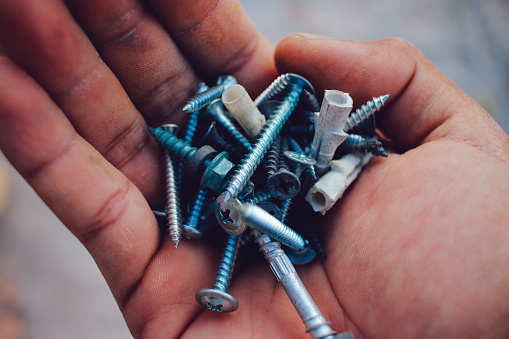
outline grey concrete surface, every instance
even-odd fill
[[[314,1],[292,0],[241,0],[242,4],[260,29],[275,44],[286,35],[295,32],[307,32],[345,39],[373,40],[395,36],[405,38],[421,49],[439,68],[490,112],[507,131],[509,127],[509,116],[507,110],[509,102],[509,77],[508,73],[509,55],[509,0],[397,0],[375,1],[318,0]],[[130,338],[130,334],[112,297],[95,264],[79,242],[75,239],[19,176],[11,168],[12,197],[9,210],[0,219],[0,276],[18,285],[24,305],[27,338]]]

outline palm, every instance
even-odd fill
[[[158,17],[151,15],[144,2],[122,0],[92,1],[67,0],[74,18],[60,1],[0,0],[0,42],[14,63],[0,58],[0,89],[0,145],[6,156],[92,254],[116,298],[134,336],[159,337],[208,335],[277,337],[304,336],[304,326],[262,258],[239,270],[229,292],[239,300],[240,311],[226,315],[203,310],[193,299],[194,292],[211,284],[219,254],[204,241],[185,241],[176,251],[168,238],[161,235],[150,207],[161,202],[162,173],[159,150],[145,127],[171,121],[182,122],[181,106],[194,90],[199,76],[212,79],[219,74],[232,73],[255,94],[276,76],[270,45],[258,34],[235,3],[223,0],[211,11],[209,1],[181,2],[147,1]],[[432,337],[438,333],[457,335],[469,325],[473,310],[465,305],[475,295],[473,287],[495,292],[477,298],[478,310],[500,314],[509,311],[495,301],[508,297],[506,271],[487,281],[482,275],[491,274],[507,255],[508,234],[501,226],[500,201],[507,201],[507,180],[490,180],[496,175],[506,178],[507,139],[502,132],[476,126],[493,124],[472,101],[452,86],[418,52],[396,40],[369,44],[292,37],[282,42],[275,53],[279,71],[300,73],[316,85],[317,90],[338,89],[349,92],[358,104],[373,96],[389,93],[394,100],[379,119],[383,133],[404,150],[419,146],[403,154],[372,162],[338,205],[328,213],[328,225],[324,226],[328,260],[297,268],[312,296],[338,332],[350,327],[368,336],[385,335],[397,327],[404,338],[415,332]],[[477,317],[475,327],[479,332],[496,327],[488,316]],[[485,208],[487,214],[477,219],[462,217],[479,205]],[[435,93],[445,93],[443,100],[433,100]],[[487,229],[478,227],[479,223],[493,226]],[[485,194],[496,189],[497,195]]]

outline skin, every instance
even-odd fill
[[[183,241],[176,251],[166,234],[161,234],[150,208],[161,204],[162,172],[159,149],[149,136],[146,126],[185,120],[181,107],[194,91],[199,78],[213,79],[220,74],[234,74],[254,97],[279,73],[296,72],[311,80],[320,94],[325,89],[338,89],[350,93],[355,102],[364,103],[373,96],[391,94],[390,100],[377,119],[381,132],[395,145],[388,158],[372,160],[338,205],[328,212],[323,229],[328,260],[297,269],[321,311],[337,331],[352,330],[357,338],[399,338],[506,338],[509,334],[509,267],[509,208],[509,138],[491,117],[431,64],[413,45],[394,39],[364,43],[299,34],[285,38],[274,51],[235,1],[198,1],[74,0],[62,1],[0,0],[0,43],[7,57],[0,57],[0,147],[7,158],[93,256],[112,291],[132,333],[136,338],[207,337],[308,337],[292,305],[263,260],[240,270],[229,292],[239,301],[240,309],[229,315],[206,311],[194,301],[193,294],[212,278],[217,264],[217,250],[200,241]]]

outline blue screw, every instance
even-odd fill
[[[195,297],[196,301],[201,305],[213,311],[222,312],[234,312],[238,307],[238,302],[234,297],[227,293],[235,262],[240,244],[241,236],[229,235],[226,244],[216,277],[215,282],[212,288],[200,290],[196,292]]]
[[[188,112],[192,112],[200,110],[206,106],[215,99],[220,98],[225,89],[237,83],[236,79],[233,76],[229,75],[220,79],[223,79],[220,84],[211,88],[204,92],[195,96],[189,100],[187,104],[184,106],[183,111]]]
[[[190,113],[187,126],[183,140],[190,144],[192,143],[195,133],[197,128],[200,111],[198,110],[197,110]],[[201,82],[198,86],[197,94],[203,93],[204,92],[208,90],[208,86],[205,83]]]
[[[207,191],[203,189],[200,189],[192,207],[187,223],[183,224],[183,229],[188,234],[185,234],[193,238],[198,238],[203,236],[203,232],[198,229],[198,223],[201,216],[201,212],[205,201],[207,196]]]

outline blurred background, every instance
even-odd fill
[[[385,1],[351,0],[260,0],[254,1],[240,0],[242,4],[260,30],[275,44],[287,35],[296,32],[308,32],[338,38],[368,41],[389,37],[401,37],[416,45],[447,75],[479,103],[508,131],[509,127],[509,8],[509,0],[389,0]],[[2,320],[9,316],[23,321],[25,338],[75,338],[131,338],[117,306],[95,264],[79,242],[66,229],[0,155],[0,303],[15,305],[9,314],[0,308],[0,329],[4,326]]]

